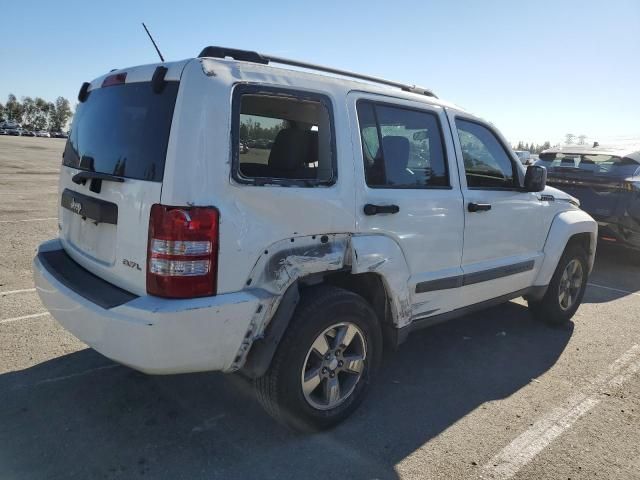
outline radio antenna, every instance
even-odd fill
[[[142,25],[150,39],[153,45],[159,56],[161,61],[163,62],[165,61],[157,45],[149,31],[146,26],[144,22],[142,22]]]

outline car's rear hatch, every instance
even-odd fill
[[[581,204],[581,208],[598,220],[611,221],[613,217],[623,214],[628,206],[631,196],[627,183],[627,179],[634,176],[640,167],[637,161],[628,158],[611,155],[598,154],[542,153],[540,157],[539,164],[547,167],[549,184],[558,188],[579,199]]]
[[[65,250],[76,262],[94,274],[123,289],[142,296],[146,290],[146,266],[149,214],[152,205],[160,202],[164,170],[179,82],[185,62],[176,62],[162,65],[150,65],[115,71],[92,82],[85,99],[78,104],[68,140],[64,151],[60,179],[59,235]]]

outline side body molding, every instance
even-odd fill
[[[543,286],[548,285],[554,272],[567,243],[573,235],[584,233],[588,233],[591,239],[589,257],[589,271],[591,271],[594,263],[597,238],[597,223],[585,212],[581,210],[569,210],[558,213],[553,220],[544,247],[544,259],[534,283],[535,286]]]
[[[405,326],[411,322],[412,310],[411,293],[409,287],[410,272],[404,255],[398,244],[391,238],[381,235],[354,235],[351,239],[351,270],[352,274],[369,273],[378,273],[382,278],[390,299],[391,311],[394,323],[397,328]]]

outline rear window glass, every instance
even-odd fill
[[[539,157],[539,163],[551,170],[563,171],[563,169],[599,173],[617,172],[622,169],[632,171],[640,166],[637,162],[628,158],[616,156],[600,154],[582,154],[560,153],[542,153]]]
[[[167,146],[179,82],[167,82],[161,93],[154,93],[150,81],[102,87],[91,91],[86,101],[78,105],[63,156],[63,164],[71,167],[136,179],[162,182]]]

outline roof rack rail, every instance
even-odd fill
[[[399,88],[404,91],[415,93],[436,98],[438,97],[431,90],[413,85],[410,85],[381,78],[314,64],[270,55],[261,54],[257,52],[217,46],[208,46],[201,51],[198,57],[224,58],[228,57],[238,60],[262,64],[274,63],[292,66],[350,77]]]

